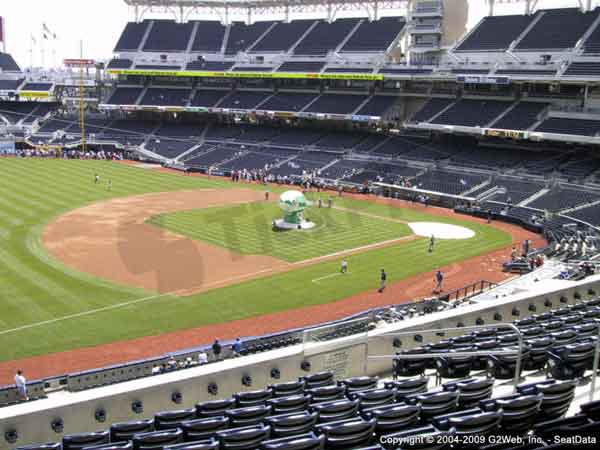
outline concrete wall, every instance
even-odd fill
[[[228,397],[239,391],[260,389],[272,383],[294,380],[307,374],[301,368],[301,363],[308,360],[311,364],[311,373],[326,370],[334,371],[338,379],[366,374],[383,376],[391,372],[391,359],[369,359],[365,365],[366,355],[391,355],[397,350],[391,345],[397,332],[411,330],[423,335],[425,343],[442,339],[434,333],[418,332],[424,330],[456,327],[459,321],[466,326],[474,325],[479,317],[487,324],[510,322],[516,318],[512,313],[514,308],[520,309],[520,318],[531,314],[528,307],[533,303],[539,313],[549,310],[543,303],[550,298],[554,308],[564,305],[559,299],[564,296],[569,304],[576,303],[575,293],[579,293],[582,300],[588,298],[588,290],[593,289],[600,294],[600,275],[580,282],[545,282],[525,292],[424,316],[419,317],[378,328],[366,334],[344,338],[324,343],[309,343],[210,365],[198,367],[76,393],[60,392],[52,394],[46,399],[0,409],[0,450],[4,450],[32,443],[59,441],[63,435],[52,432],[50,424],[53,419],[62,418],[65,425],[64,434],[104,430],[113,422],[153,417],[154,412],[193,407],[196,402]],[[15,428],[19,434],[18,443],[11,445],[4,440],[4,433]],[[412,335],[400,337],[403,349],[420,345]],[[107,414],[106,424],[95,422],[94,413],[99,407],[105,409]],[[137,400],[143,401],[143,414],[132,413],[131,403]],[[207,388],[212,381],[218,384],[219,392],[217,396],[208,395]],[[171,396],[176,390],[184,396],[181,404],[172,403]],[[246,373],[253,378],[252,387],[242,386],[241,379]],[[278,381],[270,377],[271,369],[277,367],[282,374]],[[496,312],[502,315],[501,322],[494,319]],[[463,334],[458,331],[445,336]]]
[[[442,41],[442,46],[453,46],[460,38],[466,34],[467,30],[467,25],[469,13],[469,7],[468,0],[444,0],[444,15],[442,27],[443,32]]]

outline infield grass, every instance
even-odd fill
[[[109,162],[0,158],[0,360],[15,359],[222,322],[338,300],[377,287],[379,268],[386,267],[391,282],[509,245],[510,235],[485,225],[431,216],[424,213],[353,200],[334,199],[336,207],[352,209],[363,221],[370,214],[378,216],[376,230],[396,227],[390,222],[380,225],[381,217],[410,221],[433,221],[455,223],[472,229],[477,233],[473,239],[460,241],[439,241],[433,254],[427,253],[427,239],[414,240],[363,252],[349,257],[351,276],[326,278],[316,284],[313,280],[339,271],[339,258],[278,274],[187,297],[159,296],[152,292],[113,284],[76,271],[48,257],[40,240],[44,226],[53,218],[65,212],[97,201],[152,192],[212,188],[247,187],[226,180],[181,176]],[[98,186],[93,183],[94,173],[99,173],[102,181]],[[109,191],[105,183],[112,178],[113,188]],[[404,226],[400,223],[397,231],[402,232]],[[399,291],[398,299],[406,297]]]
[[[290,262],[297,262],[381,242],[399,239],[411,234],[410,228],[405,224],[390,218],[367,215],[334,208],[320,208],[313,206],[305,210],[305,218],[315,223],[315,228],[305,230],[273,231],[272,221],[282,217],[282,212],[275,202],[255,202],[239,205],[178,212],[154,216],[147,222],[178,234],[227,248],[241,254],[268,255]]]

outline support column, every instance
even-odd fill
[[[489,6],[488,12],[488,16],[493,16],[494,14],[495,0],[487,0],[488,2],[488,8]]]

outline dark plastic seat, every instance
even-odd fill
[[[260,424],[252,426],[231,429],[217,433],[217,439],[220,444],[220,450],[254,450],[258,448],[262,442],[268,440],[270,437],[270,427]]]
[[[341,381],[340,384],[346,386],[347,393],[351,394],[349,393],[374,389],[377,387],[378,379],[377,377],[371,377],[366,376],[360,377],[349,378]]]
[[[285,397],[281,397],[272,399],[268,401],[268,405],[272,406],[272,414],[276,415],[287,414],[302,411],[307,409],[311,401],[311,395],[306,395],[301,394]]]
[[[109,431],[110,433],[110,442],[119,442],[131,440],[135,434],[144,433],[154,431],[154,419],[146,419],[144,420],[116,423],[112,424]]]
[[[267,401],[273,397],[273,393],[271,389],[267,389],[263,390],[259,390],[242,392],[235,394],[236,403],[238,408],[241,408],[266,404]]]
[[[551,335],[554,341],[555,346],[559,346],[571,344],[575,342],[577,338],[577,333],[571,329],[567,329],[562,331],[551,333]]]
[[[523,368],[527,371],[540,370],[544,368],[548,361],[548,350],[550,350],[554,344],[554,341],[551,336],[544,337],[528,340],[527,343],[530,349],[529,352],[529,356],[524,362]]]
[[[566,418],[560,418],[540,423],[535,426],[533,430],[533,434],[553,443],[556,437],[567,438],[574,438],[593,437],[597,439],[600,434],[600,422],[591,422],[588,417],[582,415],[578,415]],[[597,448],[597,444],[593,447],[582,444],[570,446],[570,448]]]
[[[531,395],[523,395],[515,394],[503,398],[491,399],[480,403],[481,407],[484,411],[502,411],[501,429],[503,433],[514,435],[522,435],[528,432],[534,426],[538,419],[543,398],[543,394]]]
[[[498,348],[498,343],[494,340],[488,340],[479,342],[473,345],[473,351],[478,352],[485,352],[493,350]],[[487,355],[483,355],[481,356],[474,356],[472,360],[471,369],[478,371],[487,370]]]
[[[488,355],[488,369],[490,376],[496,379],[504,380],[511,379],[515,377],[517,359],[518,359],[516,352],[515,355]],[[520,370],[521,373],[524,367],[524,362],[528,357],[528,349],[522,349],[522,362]],[[505,347],[504,351],[510,350],[515,352],[518,350],[514,347]]]
[[[346,387],[337,385],[330,385],[306,390],[306,394],[310,395],[312,400],[310,401],[313,403],[318,403],[337,400],[346,398]]]
[[[401,400],[408,396],[424,392],[426,393],[429,379],[428,377],[417,377],[415,378],[401,379],[388,382],[387,381],[384,385],[386,389],[394,389],[396,392],[396,396],[397,400]]]
[[[591,343],[582,343],[553,348],[548,354],[549,358],[548,363],[549,370],[553,378],[561,380],[565,380],[582,377],[588,367],[591,367],[594,358],[595,346]]]
[[[405,429],[412,426],[416,426],[419,422],[420,411],[420,407],[416,405],[394,404],[366,409],[362,412],[363,416],[368,419],[374,418],[377,422],[376,429],[376,434],[381,435]]]
[[[420,406],[421,410],[421,421],[426,422],[439,415],[448,414],[455,411],[458,407],[458,392],[446,391],[438,392],[420,394],[406,399],[407,403]]]
[[[15,450],[61,450],[63,445],[59,442],[55,442],[51,443],[35,444],[23,446],[15,448]]]
[[[188,420],[189,421],[183,421],[180,426],[183,431],[185,441],[192,441],[205,439],[213,437],[218,432],[229,428],[229,418],[222,416],[215,416],[217,417],[212,417]]]
[[[169,445],[164,447],[163,450],[219,450],[219,442],[213,439],[209,439],[207,440],[199,440],[192,442],[187,442],[179,444]]]
[[[121,442],[111,443],[87,447],[84,447],[83,450],[133,450],[133,443],[130,441],[125,441]]]
[[[84,448],[84,447],[95,446],[109,443],[110,439],[110,434],[108,430],[104,431],[65,435],[62,440],[62,446],[63,450],[78,450]]]
[[[329,449],[347,449],[354,448],[361,445],[367,445],[373,442],[376,423],[376,419],[366,420],[359,419],[333,424],[328,424],[321,427],[321,430],[325,436],[326,446]]]
[[[132,438],[134,450],[162,450],[164,446],[176,444],[183,442],[183,431],[180,429],[172,429],[170,430],[164,430],[137,434]]]
[[[333,384],[334,382],[334,377],[332,372],[319,372],[314,374],[309,375],[303,378],[303,380],[305,383],[305,389],[312,389]]]
[[[261,445],[260,450],[323,450],[325,447],[325,435],[317,436],[313,433],[308,433],[300,435],[264,441]]]
[[[587,416],[590,419],[594,421],[600,421],[600,400],[596,400],[598,401],[593,401],[580,405],[581,412]]]
[[[313,404],[311,407],[312,410],[318,413],[318,419],[319,423],[337,421],[353,417],[357,415],[359,404],[359,400],[338,400],[336,401]]]
[[[302,380],[296,381],[275,384],[271,385],[271,389],[273,393],[273,397],[285,397],[294,395],[298,395],[304,393],[306,383]]]
[[[469,376],[471,370],[473,358],[472,356],[452,356],[452,351],[450,351],[447,356],[436,358],[435,363],[438,381],[445,377],[446,379],[463,378]]]
[[[481,435],[486,436],[495,433],[499,430],[502,414],[501,412],[487,412],[483,413],[479,412],[474,414],[456,416],[449,418],[449,425],[455,435]]]
[[[220,416],[224,416],[227,410],[236,408],[236,402],[234,398],[228,398],[230,399],[217,400],[204,402],[196,404],[196,415],[200,418],[205,417]]]
[[[267,417],[264,422],[271,427],[271,433],[274,438],[280,437],[291,436],[299,434],[307,433],[312,430],[318,419],[318,413],[305,411],[306,412]]]
[[[576,384],[574,380],[564,381],[547,380],[541,382],[520,384],[516,390],[523,395],[534,395],[539,393],[543,394],[542,404],[541,404],[539,422],[553,420],[559,418],[565,415],[574,397]]]
[[[233,409],[226,411],[226,416],[229,418],[231,427],[244,427],[258,424],[265,418],[272,414],[272,407],[265,405],[260,405],[251,407]]]
[[[171,411],[159,412],[155,414],[154,419],[154,424],[155,430],[163,430],[176,428],[180,428],[182,422],[188,420],[196,418],[196,412],[194,408],[189,409],[175,410]]]
[[[402,359],[398,358],[393,360],[394,377],[414,377],[418,375],[423,375],[429,364],[434,359],[425,357],[422,359]],[[403,351],[398,353],[399,356],[404,355],[419,355],[421,354],[426,355],[428,351],[421,347]]]
[[[444,450],[450,448],[450,444],[446,443],[444,438],[450,434],[445,431],[440,431],[430,425],[428,426],[414,428],[384,435],[380,439],[381,444],[388,450]]]
[[[459,407],[468,409],[477,406],[479,402],[490,397],[492,394],[494,382],[494,378],[479,377],[477,378],[472,378],[450,382],[443,385],[443,389],[447,391],[456,391],[459,395],[458,399]]]
[[[395,402],[396,398],[396,390],[383,388],[381,389],[375,389],[357,392],[348,396],[352,399],[358,399],[360,403],[359,408],[362,410],[368,408],[390,404]]]

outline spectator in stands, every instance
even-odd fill
[[[208,362],[208,357],[207,353],[203,350],[198,354],[198,362],[200,365],[207,364]]]
[[[22,400],[28,401],[29,399],[27,389],[27,383],[26,379],[23,374],[22,370],[18,370],[14,378],[16,387],[20,398]]]
[[[215,358],[215,360],[219,361],[221,356],[222,351],[222,347],[218,339],[215,339],[214,344],[213,342],[212,348],[213,354]]]
[[[384,269],[382,267],[380,274],[380,287],[378,291],[379,293],[383,293],[383,292],[385,289],[386,285],[387,275]]]
[[[232,347],[232,349],[235,357],[236,356],[240,356],[240,355],[242,351],[242,344],[240,339],[238,336],[235,341]]]

